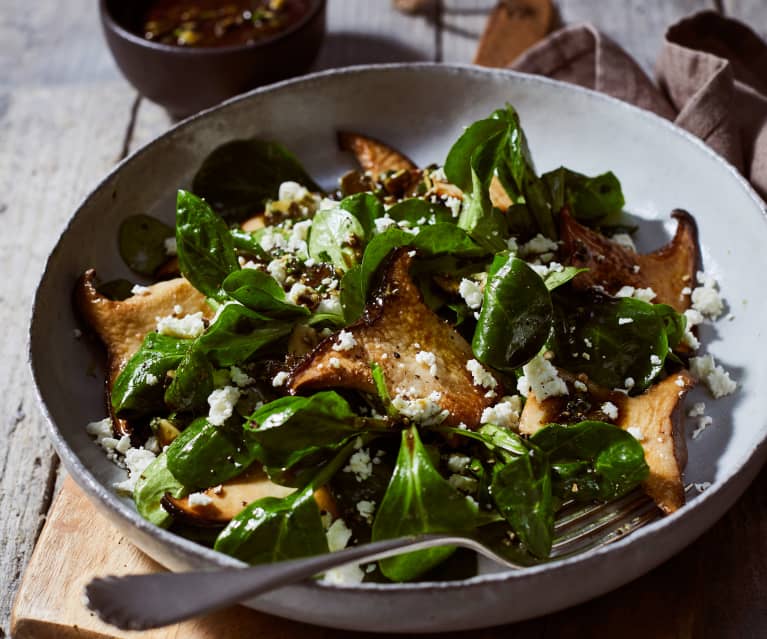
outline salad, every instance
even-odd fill
[[[254,139],[228,141],[204,160],[189,189],[178,191],[175,229],[144,214],[125,219],[119,231],[120,252],[130,269],[154,282],[146,286],[121,280],[99,284],[92,269],[76,285],[77,309],[108,351],[107,393],[110,416],[87,427],[110,457],[129,471],[116,490],[132,495],[139,513],[151,522],[253,564],[335,551],[352,544],[421,533],[469,534],[520,563],[537,563],[550,557],[556,513],[568,503],[614,501],[641,486],[665,514],[684,504],[685,439],[679,415],[685,394],[701,379],[716,398],[734,391],[736,384],[710,355],[699,355],[694,326],[724,313],[716,282],[701,272],[695,219],[676,210],[677,230],[671,242],[651,253],[638,254],[631,239],[637,228],[626,222],[621,184],[612,172],[590,177],[562,167],[539,176],[534,169],[517,113],[509,104],[463,130],[442,164],[421,168],[389,146],[357,133],[340,132],[337,142],[360,163],[329,192],[317,185],[292,153],[276,142]],[[464,578],[477,569],[472,553],[439,547],[332,572],[330,579],[392,581]],[[690,412],[705,428],[705,407]]]

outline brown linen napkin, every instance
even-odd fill
[[[682,20],[668,29],[665,42],[656,65],[657,86],[622,48],[590,24],[568,26],[553,33],[520,56],[510,67],[516,70],[544,75],[599,91],[651,111],[674,122],[702,139],[746,176],[763,198],[767,198],[767,44],[745,25],[707,10]]]

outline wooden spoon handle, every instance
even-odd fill
[[[478,65],[490,67],[506,67],[528,48],[543,38],[552,28],[554,20],[554,10],[551,0],[501,0],[490,14],[473,62]]]

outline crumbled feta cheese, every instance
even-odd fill
[[[295,305],[299,305],[302,298],[313,293],[313,289],[300,282],[295,282],[286,295],[286,300]]]
[[[674,383],[680,388],[684,388],[686,384],[684,378],[680,376],[677,376]]]
[[[169,256],[177,256],[177,241],[175,236],[170,236],[172,237],[165,238],[164,243],[165,252]]]
[[[700,357],[694,357],[689,360],[691,373],[706,384],[714,398],[719,398],[733,393],[737,387],[737,383],[730,378],[729,372],[725,371],[723,367],[716,364],[712,355],[708,354]]]
[[[273,250],[285,249],[287,245],[287,240],[281,232],[273,227],[265,227],[265,228],[259,237],[259,244],[263,250],[270,254]]]
[[[280,201],[299,202],[306,198],[309,194],[308,190],[300,184],[294,181],[286,181],[281,183],[278,189],[278,198]]]
[[[699,417],[704,415],[706,406],[704,402],[696,402],[693,406],[688,412],[688,417]]]
[[[111,418],[108,417],[101,420],[88,423],[86,426],[86,432],[90,435],[98,438],[111,437],[113,436],[113,427]]]
[[[707,482],[695,483],[694,482],[694,487],[698,493],[701,493],[710,488],[712,484],[711,483],[706,481]]]
[[[208,396],[209,411],[208,420],[213,426],[220,426],[224,424],[227,419],[231,417],[235,406],[240,396],[240,390],[233,386],[226,386],[222,388],[216,389]]]
[[[473,379],[473,383],[478,386],[489,389],[494,389],[497,385],[497,381],[493,374],[491,374],[477,359],[471,359],[466,363],[466,368],[471,374]]]
[[[236,386],[240,387],[244,387],[254,383],[254,379],[248,375],[237,366],[231,366],[229,370],[231,380]]]
[[[604,402],[601,406],[601,412],[605,414],[609,419],[613,420],[617,420],[619,412],[617,406],[611,402],[607,401],[609,402]]]
[[[341,330],[338,334],[336,343],[332,347],[333,350],[338,352],[351,350],[358,344],[352,333],[344,330]]]
[[[436,357],[433,352],[425,351],[419,351],[415,357],[416,362],[429,369],[429,372],[432,377],[436,377],[438,372],[436,361]]]
[[[188,503],[190,507],[203,506],[201,507],[207,506],[213,503],[213,499],[208,495],[204,493],[200,492],[193,492],[188,497]]]
[[[496,404],[483,410],[480,421],[484,424],[492,424],[504,428],[515,428],[518,424],[522,408],[521,396],[515,395],[513,396],[505,396]]]
[[[157,332],[163,335],[180,338],[193,339],[198,337],[204,332],[205,328],[202,311],[187,315],[182,318],[178,318],[171,315],[157,319]]]
[[[531,389],[530,384],[526,376],[524,374],[518,378],[517,383],[517,390],[522,397],[527,397]]]
[[[588,391],[588,387],[585,383],[580,380],[575,380],[573,383],[575,389],[581,392],[586,392]]]
[[[438,402],[441,400],[441,393],[437,391],[433,391],[427,398],[422,398],[412,397],[413,393],[409,392],[406,394],[398,393],[392,401],[392,405],[401,415],[425,426],[434,425],[438,424],[445,420],[449,414],[447,410],[443,410]]]
[[[343,549],[346,547],[352,536],[352,532],[342,518],[337,519],[331,524],[326,533],[329,550],[335,552]]]
[[[692,436],[693,439],[697,439],[703,432],[707,428],[713,423],[713,419],[711,417],[703,415],[697,419],[698,423],[697,428],[693,431]]]
[[[279,371],[274,377],[272,381],[272,386],[276,388],[284,385],[287,381],[290,376],[289,372],[283,371]]]
[[[453,196],[449,196],[445,198],[444,203],[451,212],[451,216],[454,218],[458,218],[460,214],[463,202],[461,199]]]
[[[650,361],[651,365],[655,366],[659,366],[663,363],[661,359],[658,355],[654,354],[653,353],[650,357]]]
[[[123,435],[115,446],[115,450],[121,454],[125,455],[131,447],[131,440],[129,435]]]
[[[125,462],[128,472],[128,479],[114,484],[114,488],[120,492],[132,494],[139,479],[144,470],[149,466],[155,458],[155,454],[143,448],[129,448],[125,453]]]
[[[452,474],[448,479],[448,483],[457,490],[464,493],[472,493],[476,491],[478,484],[477,480],[473,478],[458,474]]]
[[[460,283],[459,288],[459,293],[463,298],[470,309],[475,310],[481,307],[483,299],[482,289],[478,283],[472,280],[465,278],[463,278]]]
[[[330,367],[336,369],[340,368],[341,364],[340,360],[336,357],[331,357],[328,362]]]
[[[312,220],[304,220],[294,224],[289,235],[287,250],[299,256],[303,257],[308,256],[307,240],[312,224]]]
[[[556,368],[546,359],[539,354],[523,367],[524,374],[536,398],[541,401],[553,396],[568,395],[568,390],[567,385],[559,376]]]
[[[287,277],[287,272],[285,260],[278,258],[269,262],[266,269],[267,271],[281,286],[284,285]]]
[[[382,233],[388,229],[396,225],[398,223],[386,213],[382,216],[374,219],[375,228],[377,233]]]
[[[701,285],[692,290],[691,295],[692,307],[704,316],[715,319],[721,315],[724,309],[724,305],[717,288],[716,280],[712,277],[707,275],[702,272],[698,272],[697,277]]]
[[[440,182],[447,182],[448,180],[444,170],[444,167],[440,166],[433,170],[430,175],[432,180]]]
[[[534,255],[538,255],[550,252],[555,252],[558,250],[558,246],[557,242],[553,241],[539,233],[533,238],[519,247],[519,251],[521,256]]]
[[[145,381],[147,385],[152,386],[156,385],[159,381],[159,378],[154,374],[150,372],[145,375]]]
[[[635,382],[634,378],[630,377],[627,377],[624,381],[624,386],[626,390],[630,390],[635,386]]]
[[[151,292],[150,288],[148,287],[136,284],[131,288],[131,293],[138,296],[149,295]]]
[[[358,482],[362,482],[368,479],[372,474],[373,466],[369,450],[361,448],[354,452],[350,457],[347,464],[343,469],[344,472],[350,472],[354,474]]]
[[[376,505],[375,501],[362,500],[356,503],[356,508],[361,517],[369,524],[372,524]]]
[[[633,436],[637,441],[642,441],[644,438],[642,431],[639,427],[633,426],[629,426],[626,430],[629,434]]]
[[[461,473],[469,466],[471,459],[468,455],[454,453],[449,455],[447,462],[448,469],[453,473]]]
[[[144,447],[147,451],[148,450],[156,455],[160,453],[161,449],[158,441],[155,436],[151,436],[147,438],[146,444],[145,442]]]
[[[332,295],[321,300],[315,311],[316,314],[325,313],[339,315],[343,315],[343,309],[338,295]]]
[[[634,322],[633,318],[619,317],[618,320],[618,325],[623,325],[630,324]]]
[[[649,303],[656,297],[656,294],[652,288],[636,288],[632,286],[624,286],[615,293],[615,297],[622,298],[627,297],[637,299]]]
[[[624,233],[618,233],[609,238],[614,242],[632,251],[636,252],[636,247],[634,243],[633,239],[630,234]]]

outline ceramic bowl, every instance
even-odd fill
[[[361,67],[323,73],[260,89],[186,121],[125,160],[104,179],[77,209],[49,259],[37,292],[31,327],[31,364],[52,439],[68,471],[107,517],[148,555],[174,571],[240,565],[236,561],[150,525],[137,515],[130,499],[117,497],[110,486],[124,477],[84,431],[86,423],[105,417],[102,375],[92,373],[94,354],[72,335],[77,323],[70,300],[76,277],[93,266],[104,279],[131,276],[117,254],[117,229],[122,219],[141,211],[172,222],[176,188],[187,185],[203,158],[218,145],[232,139],[256,135],[280,141],[296,153],[319,182],[330,188],[353,161],[335,147],[336,129],[357,130],[388,142],[422,165],[443,161],[451,144],[466,125],[510,101],[519,111],[539,172],[564,165],[589,174],[612,170],[622,181],[629,211],[641,220],[640,249],[650,250],[668,239],[674,227],[668,213],[677,206],[691,211],[698,221],[705,269],[717,277],[734,319],[702,327],[703,346],[729,369],[740,386],[734,395],[714,402],[697,388],[688,402],[705,400],[714,424],[695,440],[690,437],[694,424],[688,424],[689,461],[685,482],[711,482],[711,488],[693,496],[682,509],[609,546],[587,554],[516,572],[486,570],[475,578],[457,582],[342,586],[308,583],[287,587],[248,603],[256,608],[293,619],[339,628],[412,633],[477,628],[536,616],[584,601],[634,579],[670,557],[712,525],[741,494],[767,457],[767,425],[761,393],[767,385],[767,358],[759,340],[767,307],[760,277],[767,269],[765,205],[735,170],[696,139],[658,117],[605,96],[549,80],[498,70],[425,64]]]
[[[142,95],[166,108],[173,117],[184,117],[217,104],[228,98],[259,86],[305,73],[315,59],[324,38],[325,28],[326,0],[311,0],[308,13],[285,31],[267,39],[251,44],[222,47],[179,47],[150,41],[138,35],[142,16],[148,0],[100,0],[100,14],[106,41],[123,75]]]

